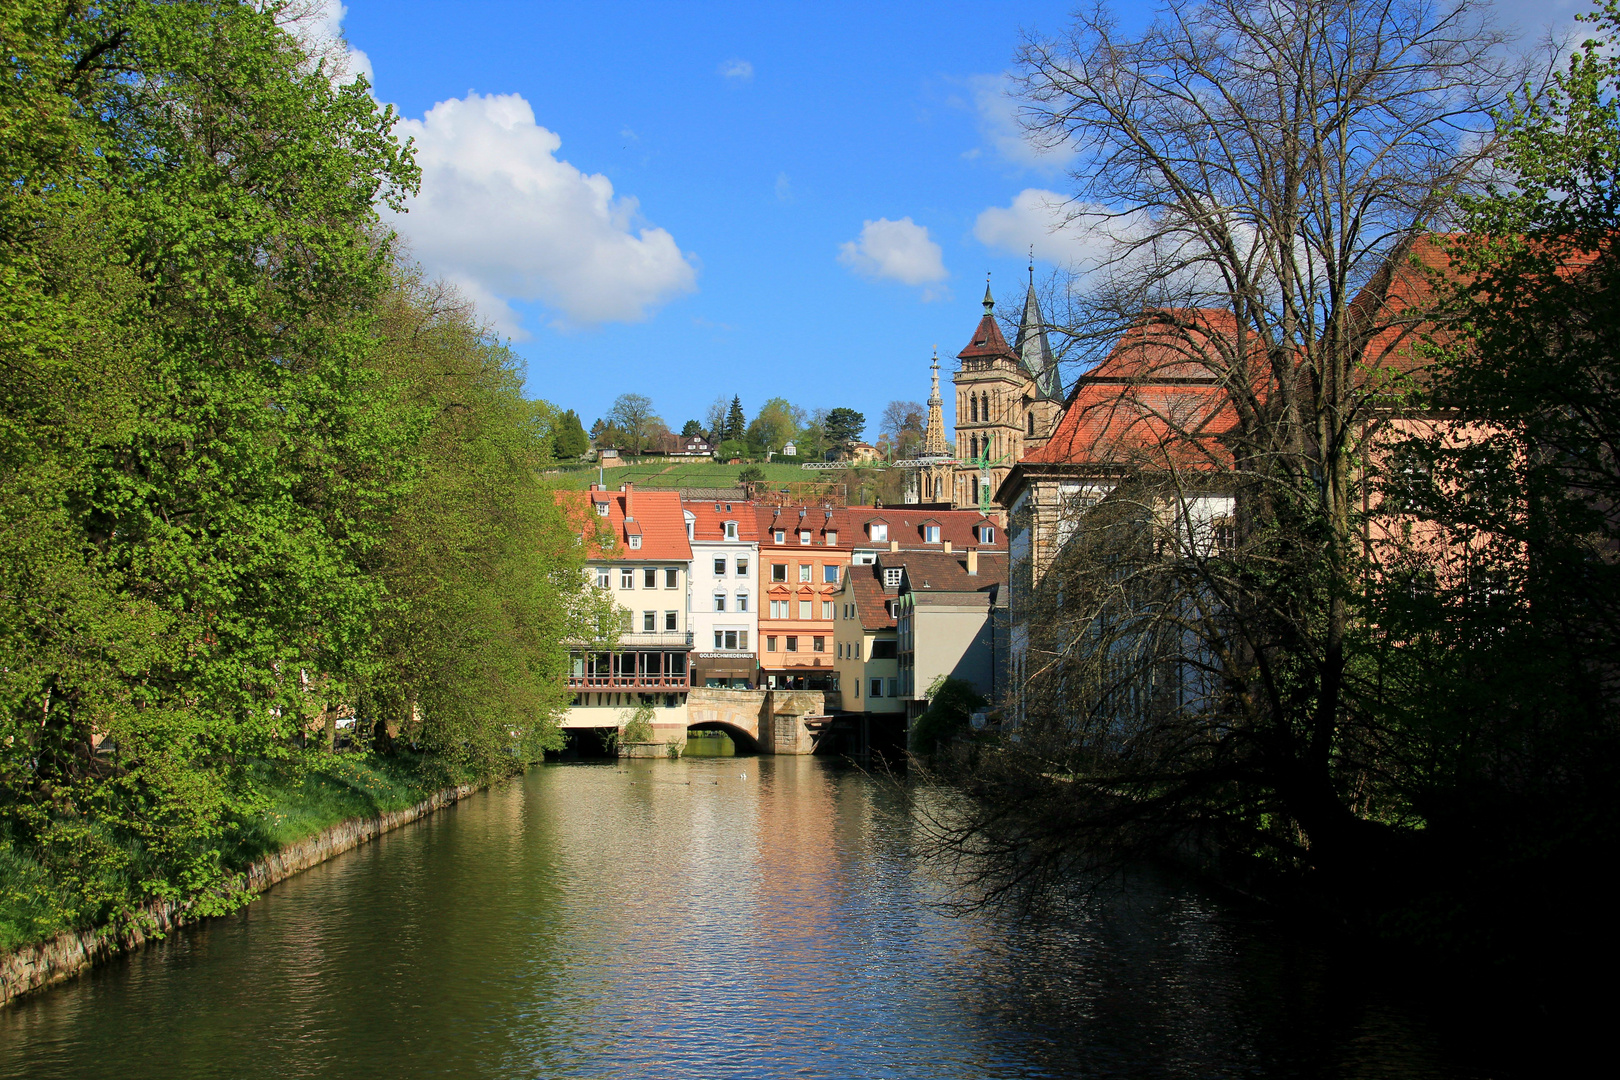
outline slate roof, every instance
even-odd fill
[[[685,520],[678,491],[638,490],[629,483],[614,491],[598,490],[594,484],[589,492],[556,491],[557,501],[586,542],[588,559],[634,561],[690,561],[692,556],[685,529]],[[628,546],[628,536],[638,531],[643,538],[641,548],[632,550]],[[595,506],[605,503],[609,513],[604,517],[597,513]],[[600,541],[604,534],[613,539],[612,547],[605,548]]]
[[[1013,347],[1025,371],[1035,383],[1036,396],[1042,399],[1059,401],[1063,399],[1063,386],[1057,363],[1050,346],[1047,331],[1032,281],[1029,287],[1023,312]]]

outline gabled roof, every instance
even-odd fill
[[[692,556],[685,529],[685,518],[676,491],[638,490],[628,484],[617,491],[592,490],[588,492],[560,491],[554,493],[559,505],[586,542],[588,560],[610,559],[629,561],[690,561]],[[643,538],[641,548],[633,550],[628,548],[627,537],[637,531]],[[609,511],[606,517],[599,516],[591,504],[605,501]],[[600,541],[604,534],[611,538],[611,547],[605,549]]]
[[[853,594],[857,612],[863,629],[867,631],[894,630],[897,621],[892,617],[888,602],[898,595],[898,590],[885,590],[882,583],[882,568],[876,564],[851,566],[849,570],[849,591]]]
[[[749,501],[705,500],[684,499],[681,504],[684,512],[693,515],[693,542],[721,542],[725,540],[724,523],[731,520],[737,523],[737,541],[749,542],[758,540],[758,521],[755,504]]]

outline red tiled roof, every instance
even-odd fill
[[[1098,367],[1078,380],[1054,433],[1044,445],[1028,452],[1020,463],[1097,465],[1176,464],[1185,467],[1223,467],[1230,459],[1219,437],[1235,422],[1231,404],[1216,376],[1230,368],[1237,324],[1231,313],[1203,309],[1155,313],[1154,321],[1130,328]]]
[[[854,565],[848,568],[850,590],[854,596],[858,615],[864,630],[870,631],[893,630],[897,624],[890,612],[888,601],[898,596],[898,590],[886,591],[882,585],[882,570],[877,564],[865,565]]]
[[[959,359],[990,357],[1006,358],[1016,360],[1016,355],[1006,342],[993,315],[987,313],[980,321],[969,344],[958,355]]]
[[[694,514],[693,540],[705,542],[718,542],[725,540],[723,524],[727,521],[737,522],[737,540],[747,542],[757,541],[759,536],[755,503],[747,501],[704,501],[688,499],[682,502],[682,511]]]
[[[796,534],[804,528],[813,532],[812,547],[846,551],[851,549],[853,540],[848,509],[841,507],[828,507],[812,504],[779,506],[754,504],[761,550],[791,548],[804,550]],[[772,533],[775,528],[782,528],[788,535],[784,545],[775,545]],[[827,531],[837,532],[837,543],[832,545],[825,544]]]
[[[558,502],[587,543],[587,559],[616,559],[630,561],[688,561],[692,558],[678,491],[638,490],[626,484],[630,491],[560,491],[555,494]],[[628,547],[627,537],[637,528],[643,538],[641,548],[633,550]],[[592,504],[605,501],[609,511],[607,517],[599,516]],[[612,548],[604,548],[600,541],[604,534],[612,538]]]
[[[929,593],[986,591],[993,586],[1006,585],[1008,568],[1005,552],[981,552],[977,559],[977,574],[968,574],[966,557],[956,553],[930,552],[893,553],[879,557],[876,565],[881,568],[904,566],[907,580],[912,592]]]
[[[944,541],[951,542],[954,549],[962,550],[972,545],[986,551],[1005,549],[1005,537],[994,519],[986,517],[975,510],[922,510],[904,506],[878,508],[872,507],[849,507],[854,545],[864,547],[885,546],[891,541],[899,541],[902,550],[916,549],[942,551]],[[924,521],[940,524],[941,544],[925,544],[919,530]],[[867,524],[879,520],[887,523],[889,541],[873,541],[869,538]],[[995,540],[988,544],[979,542],[973,530],[980,524],[996,527]]]

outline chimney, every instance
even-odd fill
[[[977,548],[971,546],[965,550],[967,555],[966,562],[966,573],[971,576],[976,576],[978,572],[978,553]]]
[[[945,540],[943,544],[943,549],[945,553],[951,553],[953,550],[953,543],[949,540]]]
[[[890,544],[889,549],[892,552],[898,552],[900,549],[900,544],[898,540],[892,540],[888,543]]]
[[[620,489],[624,496],[625,519],[628,521],[634,520],[632,503],[633,495],[633,483],[624,483]]]
[[[592,492],[596,492],[601,490],[601,486],[595,482],[591,482],[588,489]]]

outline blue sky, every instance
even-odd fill
[[[975,327],[987,271],[1002,303],[1021,302],[1028,242],[1038,243],[1037,275],[1064,251],[1044,235],[1040,192],[1066,190],[1063,159],[1038,154],[1019,140],[1001,87],[1023,29],[1057,34],[1066,25],[1070,2],[802,3],[445,3],[422,0],[327,0],[330,28],[340,27],[379,99],[396,105],[419,144],[425,190],[399,227],[428,271],[457,281],[528,362],[528,394],[577,410],[588,426],[621,392],[645,393],[672,427],[702,415],[715,396],[739,394],[750,415],[766,398],[780,396],[807,408],[849,406],[867,414],[872,436],[887,401],[926,398],[930,349],[952,359]],[[1535,30],[1586,6],[1573,0],[1501,3],[1502,21]],[[1125,24],[1144,18],[1149,5],[1120,4]]]

